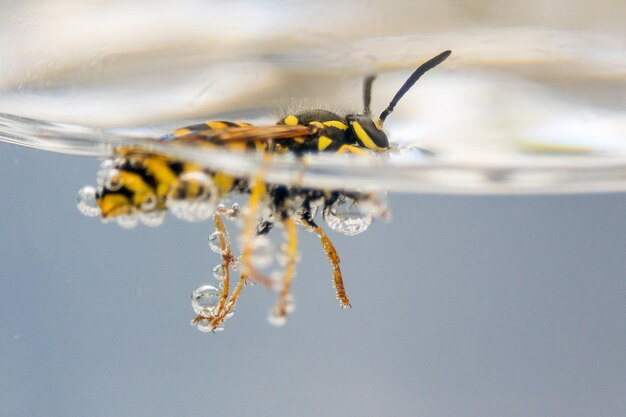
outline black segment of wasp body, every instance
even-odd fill
[[[138,147],[118,147],[112,158],[104,162],[98,176],[98,188],[81,191],[84,202],[81,211],[90,215],[98,215],[105,221],[113,219],[123,226],[133,226],[139,221],[149,225],[158,225],[162,220],[166,210],[185,220],[203,220],[212,216],[217,229],[215,243],[221,256],[223,276],[222,289],[212,293],[201,293],[196,300],[205,301],[193,323],[209,330],[219,329],[232,312],[243,286],[250,280],[270,285],[270,281],[256,270],[252,262],[255,238],[267,234],[277,223],[284,227],[286,242],[284,246],[284,272],[279,288],[279,301],[273,312],[278,322],[289,313],[290,288],[297,256],[297,238],[296,227],[300,225],[310,232],[316,233],[333,270],[333,282],[341,307],[351,307],[343,283],[339,256],[324,230],[313,220],[318,207],[331,229],[348,234],[356,234],[366,229],[373,217],[383,215],[384,209],[373,193],[318,189],[265,183],[264,174],[272,155],[289,153],[300,156],[312,153],[349,153],[361,155],[387,151],[390,147],[388,139],[382,128],[385,120],[402,97],[425,72],[440,64],[451,54],[445,51],[421,65],[405,82],[377,120],[372,117],[370,109],[371,90],[374,76],[366,77],[364,85],[364,111],[359,114],[340,115],[326,110],[311,110],[285,116],[274,126],[256,126],[243,122],[211,121],[181,128],[159,139],[174,145],[256,152],[264,155],[264,165],[253,178],[239,177]],[[242,229],[241,256],[234,256],[223,219],[230,211],[216,204],[223,198],[236,193],[249,194],[248,206],[239,213]],[[339,211],[359,207],[369,207],[361,212],[362,218],[341,218]],[[240,276],[231,293],[230,271],[237,265],[240,269]]]

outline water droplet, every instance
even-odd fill
[[[101,211],[97,203],[96,191],[95,187],[87,186],[79,190],[77,196],[77,205],[78,209],[83,215],[91,217],[95,217],[100,215]]]
[[[227,211],[227,209],[224,204],[221,203],[217,205],[215,210],[216,212],[217,213],[221,215],[225,215]]]
[[[271,207],[270,207],[265,204],[263,204],[259,206],[258,211],[258,222],[273,222],[274,218],[274,212]],[[248,215],[245,212],[244,215]]]
[[[280,251],[277,253],[276,258],[278,263],[282,266],[286,266],[289,260],[289,256],[287,252],[288,250],[288,245],[284,243],[280,245]],[[301,260],[301,253],[297,251],[295,258],[295,263],[299,263]]]
[[[273,261],[273,247],[269,239],[265,236],[258,236],[254,238],[251,244],[251,253],[250,260],[254,267],[260,269],[265,268],[271,265]]]
[[[212,331],[213,331],[213,329],[211,323],[206,318],[204,319],[199,320],[196,322],[191,324],[195,324],[198,330],[204,333],[208,333]]]
[[[191,297],[191,303],[195,313],[203,317],[208,318],[213,317],[214,310],[219,301],[221,293],[218,289],[210,285],[203,285],[194,290]]]
[[[217,190],[211,177],[200,171],[184,173],[179,180],[169,191],[167,197],[167,206],[173,215],[183,220],[192,222],[203,221],[209,218],[214,212],[217,199]]]
[[[97,185],[100,188],[104,188],[105,182],[109,175],[109,172],[115,168],[115,164],[113,159],[107,159],[102,162],[96,175]]]
[[[276,327],[280,327],[285,325],[287,323],[287,319],[288,319],[286,315],[281,315],[279,312],[277,307],[273,307],[269,312],[267,319],[270,324]]]
[[[295,300],[292,294],[288,294],[287,297],[285,305],[285,310],[286,314],[290,314],[294,312],[296,307]]]
[[[231,208],[227,210],[226,215],[227,219],[233,221],[237,219],[239,215],[240,209],[240,207],[238,203],[234,203],[231,207]]]
[[[120,215],[116,217],[115,216],[115,220],[120,227],[128,229],[132,229],[132,228],[136,227],[139,221],[139,217],[137,215],[133,214],[128,214],[124,215]]]
[[[214,231],[209,237],[209,245],[211,250],[216,253],[220,254],[222,253],[222,249],[220,241],[220,238],[224,238],[222,232],[218,231]]]
[[[213,276],[216,280],[221,281],[225,280],[226,270],[222,264],[217,264],[213,269]]]
[[[147,194],[149,195],[146,195],[140,207],[141,211],[146,212],[150,212],[157,208],[158,203],[158,199],[156,195],[152,194]]]
[[[104,187],[108,190],[112,191],[116,191],[120,189],[123,185],[120,171],[113,168],[106,171],[102,172],[102,176],[101,181]]]
[[[241,256],[237,256],[239,257],[233,257],[230,266],[233,271],[238,271],[240,267],[241,263]]]
[[[372,222],[372,215],[362,209],[357,201],[351,197],[341,196],[330,206],[325,208],[323,215],[326,222],[331,229],[337,232],[347,235],[355,235],[364,232],[369,227]]]
[[[280,292],[282,290],[283,282],[283,271],[274,271],[270,273],[269,277],[271,281],[271,286],[272,290],[276,292]]]
[[[151,227],[158,227],[164,222],[165,218],[165,211],[154,211],[150,212],[139,212],[139,220],[145,225]]]

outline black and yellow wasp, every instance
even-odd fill
[[[140,221],[150,225],[159,223],[167,209],[186,220],[204,220],[212,215],[217,229],[213,243],[221,255],[222,289],[207,287],[194,294],[198,315],[193,322],[206,330],[217,330],[232,312],[241,291],[246,282],[253,281],[269,284],[269,280],[256,270],[253,262],[256,237],[265,235],[277,224],[284,227],[286,236],[284,271],[279,289],[281,298],[273,311],[277,324],[289,313],[290,287],[297,257],[296,226],[300,225],[318,235],[334,271],[333,281],[341,307],[351,307],[343,285],[339,257],[329,238],[314,218],[318,207],[332,228],[348,234],[354,234],[366,229],[373,216],[380,216],[384,210],[373,193],[321,189],[265,183],[263,167],[253,178],[239,177],[134,146],[123,146],[115,149],[113,157],[103,163],[96,188],[86,188],[79,192],[79,207],[85,214],[98,215],[104,220],[116,219],[122,225],[133,225]],[[359,114],[340,115],[326,110],[313,110],[287,115],[271,126],[256,126],[243,122],[211,121],[181,128],[159,139],[174,146],[189,146],[204,149],[215,148],[255,152],[263,154],[266,168],[272,155],[289,153],[301,157],[306,154],[323,152],[365,155],[386,151],[391,147],[382,126],[398,102],[423,74],[443,62],[452,52],[446,51],[420,65],[405,82],[378,119],[373,118],[370,107],[373,76],[366,77],[364,84],[364,112]],[[240,219],[242,230],[241,257],[234,256],[222,218],[229,215]],[[249,195],[247,207],[237,213],[216,204],[223,198],[237,193]],[[237,267],[241,269],[240,277],[231,294],[230,272]],[[349,216],[354,207],[365,207],[358,216]]]

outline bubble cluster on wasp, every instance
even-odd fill
[[[380,197],[375,193],[316,189],[264,183],[262,171],[254,178],[240,178],[209,170],[193,164],[174,160],[156,153],[129,148],[117,150],[115,157],[105,160],[98,171],[96,187],[86,186],[79,191],[77,206],[82,214],[101,218],[103,222],[115,222],[123,228],[133,228],[140,224],[151,227],[162,225],[167,212],[184,221],[200,222],[212,218],[215,228],[208,235],[208,246],[220,259],[210,272],[208,281],[192,292],[191,304],[196,316],[191,322],[201,332],[217,332],[223,330],[224,322],[235,314],[237,302],[244,288],[253,284],[261,284],[278,293],[278,300],[268,313],[268,322],[277,327],[285,324],[288,316],[296,308],[291,286],[299,256],[297,242],[297,225],[317,234],[332,268],[333,282],[340,305],[345,308],[350,306],[343,284],[339,257],[328,236],[315,220],[319,213],[333,231],[347,235],[353,235],[366,231],[374,218],[385,218],[389,212]],[[274,244],[268,237],[274,228],[282,229],[283,244]],[[230,231],[237,228],[240,238],[232,241]]]

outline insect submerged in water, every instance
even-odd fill
[[[333,270],[333,282],[340,305],[344,308],[351,307],[343,285],[339,256],[325,232],[313,219],[319,207],[330,229],[349,235],[363,232],[375,217],[384,217],[385,209],[373,193],[330,190],[271,184],[264,182],[264,174],[272,154],[292,153],[299,157],[309,153],[328,152],[368,155],[372,152],[386,152],[390,146],[382,125],[398,102],[423,74],[443,62],[452,52],[445,51],[421,65],[406,81],[377,120],[372,117],[370,109],[371,91],[374,76],[366,77],[364,84],[364,113],[343,116],[324,110],[315,110],[288,115],[272,126],[256,126],[240,122],[212,121],[182,128],[159,139],[173,145],[194,146],[204,149],[217,148],[258,152],[264,155],[264,167],[252,178],[241,178],[138,147],[118,147],[112,158],[104,161],[98,174],[98,188],[86,187],[79,192],[79,209],[86,215],[99,216],[105,221],[114,219],[123,227],[134,227],[139,221],[150,226],[161,224],[167,209],[183,220],[200,221],[212,216],[217,230],[209,238],[211,248],[221,255],[221,263],[214,268],[214,275],[221,283],[221,290],[209,285],[199,287],[192,295],[192,305],[198,316],[191,322],[203,331],[221,330],[224,321],[233,314],[236,301],[247,282],[260,282],[269,286],[274,283],[257,270],[259,248],[267,243],[265,236],[276,224],[284,227],[286,243],[283,247],[284,272],[278,286],[279,301],[270,313],[270,321],[274,324],[283,324],[292,307],[290,289],[297,257],[297,224],[318,235]],[[238,219],[242,228],[241,256],[234,256],[223,219]],[[234,194],[249,194],[248,206],[241,211],[237,204],[228,209],[218,201]],[[240,276],[231,293],[231,271],[240,269]]]

